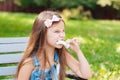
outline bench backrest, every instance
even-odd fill
[[[20,37],[16,38],[0,38],[0,79],[1,80],[1,78],[6,78],[2,76],[6,76],[13,75],[16,73],[17,66],[16,68],[16,62],[17,64],[20,60],[22,56],[22,53],[25,49],[27,44],[28,38],[29,37]]]

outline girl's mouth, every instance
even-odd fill
[[[59,40],[55,43],[58,45],[63,45],[67,48],[71,47],[70,46],[68,42],[67,41]]]

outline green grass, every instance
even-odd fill
[[[81,44],[80,46],[83,52],[87,58],[89,62],[90,63],[93,70],[93,75],[91,79],[92,80],[119,80],[120,78],[120,59],[119,61],[120,55],[120,25],[120,21],[116,21],[100,20],[89,20],[85,21],[75,20],[68,20],[66,25],[67,25],[68,29],[67,27],[66,30],[68,38],[71,38],[76,37],[80,40]]]
[[[78,38],[81,44],[80,45],[81,49],[89,62],[92,69],[93,75],[91,79],[89,80],[119,80],[120,78],[120,59],[119,61],[120,55],[120,21],[111,20],[113,21],[105,20],[65,20],[66,24],[66,39],[75,37]],[[14,13],[12,13],[0,12],[0,37],[8,37],[25,36],[29,36],[30,31],[34,20],[37,15],[35,14]],[[77,57],[74,52],[71,51],[73,55],[77,58]]]
[[[36,15],[31,14],[17,13],[13,14],[11,13],[1,12],[0,15],[1,15],[0,18],[0,35],[1,37],[5,37],[20,36],[28,36],[30,32],[33,22],[36,16]]]

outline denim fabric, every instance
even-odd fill
[[[32,57],[33,59],[35,68],[32,72],[30,79],[31,80],[42,80],[42,76],[41,76],[43,71],[44,70],[40,69],[40,63],[37,57],[38,56],[34,56]],[[46,71],[45,70],[44,76],[44,80],[52,80],[52,78],[53,76],[54,78],[53,79],[56,80],[58,80],[57,67],[55,64],[51,66],[51,68]],[[59,62],[59,58],[58,53],[55,49],[54,58],[54,60],[57,64]]]

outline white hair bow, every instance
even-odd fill
[[[44,23],[46,27],[50,27],[54,21],[60,21],[61,18],[60,18],[55,15],[53,15],[52,19],[46,19]]]

